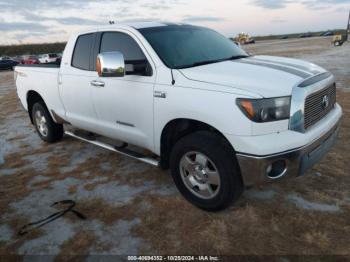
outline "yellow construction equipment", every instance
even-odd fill
[[[255,42],[256,41],[247,34],[242,32],[243,33],[238,34],[237,38],[236,36],[236,41],[240,43],[241,45],[250,44],[254,44]]]
[[[334,46],[339,46],[343,45],[343,44],[345,41],[345,37],[341,34],[337,34],[333,36],[332,42]]]

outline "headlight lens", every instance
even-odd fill
[[[236,102],[239,107],[244,114],[251,120],[258,123],[267,122],[277,121],[287,119],[290,117],[290,105],[291,97],[290,96],[286,97],[282,97],[263,99],[254,99],[238,98]]]

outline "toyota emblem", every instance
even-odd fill
[[[321,104],[323,109],[326,109],[329,105],[329,96],[327,95],[325,95],[322,100],[322,103]]]

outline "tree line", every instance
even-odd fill
[[[65,48],[66,42],[62,43],[50,43],[36,44],[32,44],[14,45],[0,46],[0,56],[8,56],[27,55],[35,55],[49,53],[58,53],[63,52],[64,48]]]

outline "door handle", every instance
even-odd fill
[[[105,85],[106,84],[102,81],[94,80],[90,82],[91,85],[97,87],[104,87]]]

